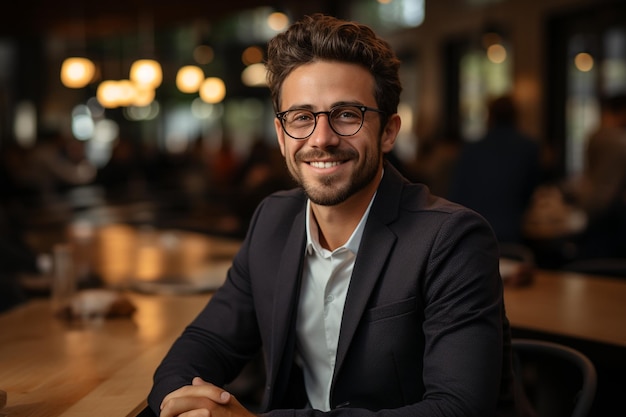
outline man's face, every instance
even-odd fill
[[[375,112],[367,111],[364,116],[363,127],[353,136],[340,136],[332,130],[328,122],[328,116],[324,114],[317,116],[317,125],[314,132],[306,139],[296,140],[288,136],[284,131],[279,120],[275,119],[275,127],[281,151],[292,176],[302,186],[312,202],[321,205],[338,205],[364,189],[368,199],[376,188],[382,168],[382,153],[392,149],[397,129],[385,129],[381,137],[381,115]],[[314,112],[327,111],[338,105],[349,104],[360,106],[377,107],[373,94],[374,90],[374,80],[372,75],[360,65],[330,61],[321,61],[303,65],[292,71],[283,83],[281,91],[281,111],[299,108],[305,108]]]

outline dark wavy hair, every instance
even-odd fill
[[[280,112],[280,96],[282,85],[286,77],[298,66],[320,60],[346,62],[361,65],[373,75],[375,83],[374,95],[378,108],[385,112],[387,116],[396,113],[402,88],[398,73],[400,61],[388,43],[376,35],[372,29],[367,26],[354,22],[346,21],[322,14],[315,14],[305,17],[291,25],[286,31],[275,36],[268,44],[266,65],[268,72],[268,83],[275,110]]]

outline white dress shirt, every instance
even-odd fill
[[[306,390],[310,407],[323,411],[330,410],[330,389],[334,368],[343,310],[357,252],[373,198],[355,230],[345,244],[331,252],[321,247],[319,240],[319,230],[308,201],[306,221],[307,240],[302,285],[296,325],[297,337],[298,360],[303,369]]]

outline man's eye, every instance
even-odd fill
[[[298,113],[293,113],[290,118],[291,121],[296,122],[304,122],[312,120],[312,116],[310,113],[306,112],[296,112]]]
[[[342,110],[338,110],[334,116],[335,119],[340,119],[345,121],[349,120],[360,119],[360,113],[350,109],[340,109]]]

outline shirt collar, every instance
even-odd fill
[[[319,242],[319,230],[318,225],[313,215],[311,207],[311,203],[308,198],[306,210],[307,214],[306,219],[306,229],[307,237],[306,252],[309,256],[315,252],[322,254],[329,251],[323,248],[322,248]],[[372,197],[367,208],[362,217],[359,223],[346,243],[332,252],[335,252],[344,248],[350,250],[353,254],[357,253],[361,240],[366,221],[368,217],[372,204],[376,195],[376,192]]]

